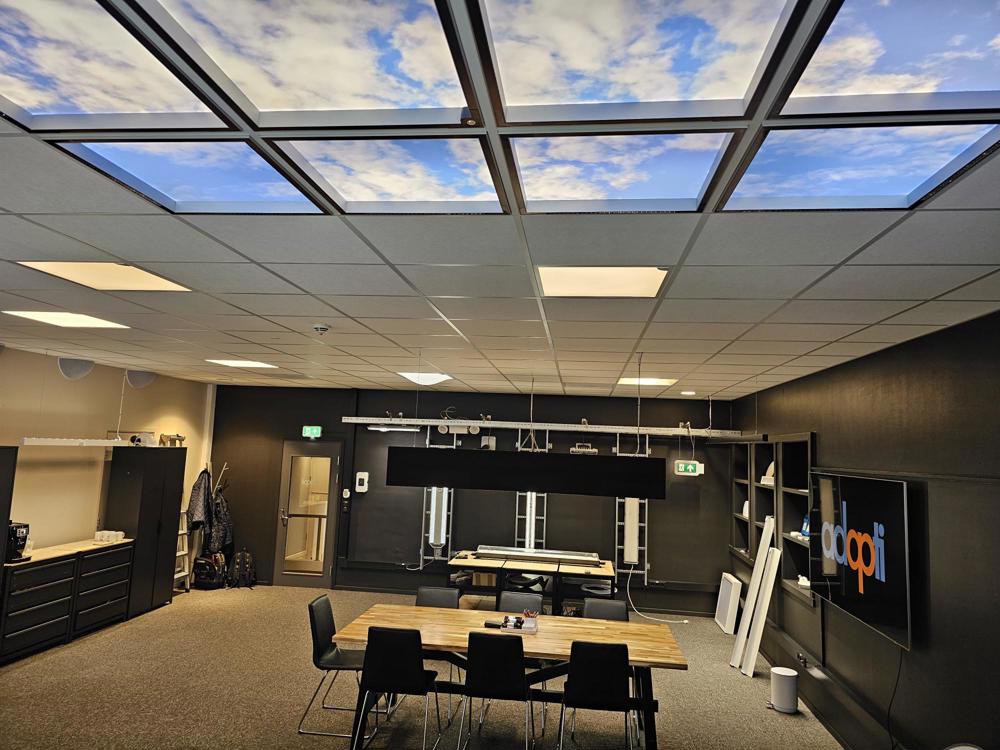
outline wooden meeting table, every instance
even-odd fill
[[[633,701],[640,714],[640,726],[644,732],[646,749],[653,750],[657,747],[655,720],[658,704],[653,695],[651,669],[687,669],[687,663],[670,629],[665,623],[627,622],[543,615],[539,617],[538,633],[521,634],[525,656],[556,663],[529,674],[529,683],[536,684],[567,673],[571,646],[574,641],[601,643],[624,643],[628,645],[630,664],[634,667],[636,692]],[[504,613],[479,610],[446,609],[405,605],[376,604],[335,634],[333,640],[339,644],[366,645],[369,626],[419,629],[424,649],[448,653],[456,665],[463,666],[470,632],[501,632],[485,628],[485,621],[499,619]],[[562,695],[558,691],[532,689],[532,700],[561,703]],[[462,685],[440,681],[438,692],[461,694]],[[354,736],[365,727],[367,716],[355,715]],[[359,694],[356,714],[360,714],[363,696]]]

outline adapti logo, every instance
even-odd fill
[[[882,582],[886,581],[884,525],[875,520],[873,524],[872,534],[864,533],[848,527],[848,510],[846,501],[841,501],[841,522],[835,525],[828,521],[823,523],[821,532],[822,548],[825,557],[834,560],[841,566],[846,565],[858,573],[858,592],[864,595],[864,578],[874,575],[875,579]]]

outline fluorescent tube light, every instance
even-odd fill
[[[398,375],[419,385],[423,385],[432,386],[448,380],[453,379],[449,375],[441,373],[433,373],[429,372],[421,373],[415,373],[399,372]]]
[[[667,273],[666,269],[655,267],[626,267],[604,266],[570,267],[566,266],[537,266],[544,295],[548,297],[655,297]]]
[[[637,378],[635,377],[623,377],[618,380],[618,385],[662,386],[673,386],[677,381],[677,379],[646,377]]]
[[[382,425],[369,425],[367,430],[372,431],[385,433],[390,432],[420,432],[421,428],[417,426],[404,426]]]
[[[681,391],[681,395],[686,396],[692,396],[696,395],[696,391],[688,390],[684,390],[686,391]]]
[[[3,313],[61,327],[76,328],[105,328],[126,329],[130,327],[124,325],[82,314],[65,312],[26,311],[18,311],[4,310]]]
[[[18,264],[97,290],[118,291],[172,291],[189,292],[188,288],[136,267],[124,264],[109,262],[69,262],[23,261]]]
[[[206,362],[236,368],[258,368],[262,369],[266,368],[275,370],[276,366],[266,363],[248,360],[225,360],[207,359]]]
[[[451,489],[444,487],[430,487],[430,519],[428,535],[428,544],[438,553],[444,547],[447,541],[449,505],[451,497]]]

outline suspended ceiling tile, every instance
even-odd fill
[[[677,262],[698,220],[697,214],[678,214],[656,215],[651,214],[605,215],[572,214],[568,215],[529,215],[522,217],[533,261],[537,264],[570,265],[617,265],[668,266]]]
[[[768,365],[777,366],[789,361],[793,357],[786,355],[748,354],[717,354],[707,362],[711,364],[737,364],[760,365]]]
[[[860,342],[834,342],[812,352],[811,355],[826,355],[856,357],[864,356],[875,352],[892,345],[888,343]]]
[[[222,300],[234,306],[255,314],[264,316],[287,315],[314,315],[322,318],[337,317],[341,314],[324,302],[304,293],[290,294],[270,294],[237,293],[219,295]]]
[[[462,337],[452,332],[452,335],[397,334],[385,334],[388,338],[400,346],[412,349],[421,349],[425,347],[433,349],[472,349],[471,345]]]
[[[1000,211],[925,211],[914,214],[850,261],[851,264],[989,264],[997,262],[998,255],[996,239],[1000,234]]]
[[[667,296],[671,299],[691,298],[704,299],[784,299],[793,296],[830,269],[820,266],[799,266],[766,267],[750,266],[685,266],[678,271],[673,283],[668,289]]]
[[[802,294],[803,298],[820,299],[882,299],[923,300],[935,297],[992,271],[996,267],[986,266],[866,266],[845,266],[837,269]]]
[[[25,292],[26,296],[68,311],[94,315],[135,314],[150,313],[148,309],[111,295],[80,287],[70,289],[50,290],[41,290]]]
[[[795,341],[831,341],[835,340],[859,330],[863,326],[855,325],[810,324],[776,323],[765,323],[756,326],[742,337],[746,340]]]
[[[269,264],[265,266],[310,293],[326,295],[353,295],[362,294],[407,296],[416,294],[390,267],[382,265],[314,264]]]
[[[446,321],[439,318],[416,319],[394,318],[359,318],[358,322],[382,334],[429,334],[454,335],[455,331]]]
[[[577,321],[647,321],[655,303],[651,300],[615,299],[556,299],[548,298],[543,301],[548,320]]]
[[[197,292],[115,292],[115,296],[154,310],[175,314],[245,314],[242,310],[208,295]]]
[[[637,321],[633,322],[560,321],[554,320],[549,323],[549,329],[553,337],[566,338],[576,337],[591,338],[627,338],[634,339],[642,333],[643,323]]]
[[[684,339],[684,338],[730,340],[738,337],[751,328],[751,323],[700,323],[678,322],[654,322],[649,324],[645,334],[645,338]]]
[[[510,349],[537,350],[549,350],[548,339],[543,337],[492,336],[474,336],[470,338],[474,345],[480,348],[493,350]]]
[[[459,298],[437,297],[431,300],[448,318],[456,321],[470,319],[499,320],[540,320],[540,314],[537,300],[528,298]]]
[[[436,318],[435,310],[423,298],[398,296],[373,296],[322,296],[323,301],[335,307],[345,314],[354,317],[407,318]]]
[[[195,290],[222,293],[291,293],[296,290],[292,285],[258,265],[249,263],[164,263],[144,262],[143,267],[157,274]]]
[[[715,322],[754,323],[762,320],[783,304],[781,300],[761,299],[732,300],[710,299],[703,300],[693,299],[664,299],[656,313],[655,320],[660,321],[693,322]]]
[[[997,272],[943,296],[943,300],[1000,300],[1000,272]]]
[[[9,291],[48,290],[78,290],[82,288],[65,280],[11,262],[0,261],[0,288]]]
[[[651,352],[644,352],[642,358],[643,368],[648,363],[675,364],[700,364],[709,360],[710,355],[706,353]],[[630,366],[635,364],[636,360],[634,357],[631,361]]]
[[[1000,159],[996,153],[965,174],[925,204],[922,208],[931,209],[972,209],[989,208],[1000,209]]]
[[[506,297],[526,297],[533,293],[529,274],[525,266],[434,266],[409,265],[399,266],[399,270],[424,294],[430,296],[465,296],[472,297],[490,295],[496,295]]]
[[[492,335],[499,336],[503,335],[516,336],[545,337],[545,328],[539,320],[469,320],[453,319],[452,321],[466,336],[474,336],[481,335],[488,336]]]
[[[894,324],[892,325],[873,325],[848,336],[844,338],[844,342],[864,342],[897,343],[938,331],[944,326],[937,325],[908,325]]]
[[[264,316],[268,320],[279,325],[301,333],[320,342],[324,341],[330,334],[351,333],[369,333],[368,329],[351,319],[332,314],[319,316]],[[313,327],[319,323],[329,327],[326,332],[316,332]]]
[[[653,339],[645,338],[636,345],[637,351],[645,352],[697,353],[714,353],[719,351],[726,345],[728,341],[716,340],[681,339]]]
[[[490,265],[523,265],[525,260],[523,248],[512,216],[360,216],[349,219],[391,262],[401,264],[431,264],[444,263]]]
[[[914,303],[907,301],[867,300],[814,300],[796,299],[788,302],[778,311],[767,319],[767,323],[806,323],[855,324],[874,323],[910,307]]]
[[[854,212],[847,221],[843,212],[814,211],[810,212],[760,212],[710,215],[685,262],[689,265],[782,265],[809,264],[828,265],[838,263],[904,215],[903,211],[876,211]]]
[[[788,364],[795,366],[811,366],[828,367],[842,364],[854,358],[853,356],[807,355],[790,361]]]
[[[954,325],[990,313],[1000,308],[1000,301],[930,301],[916,307],[887,320],[886,323],[895,324],[922,325]]]
[[[76,240],[40,226],[27,220],[11,215],[0,215],[0,259],[19,261],[41,260],[46,261],[115,261],[107,253]]]
[[[554,340],[554,348],[559,351],[624,352],[631,352],[635,343],[631,340],[582,338],[560,338]]]
[[[742,340],[733,342],[722,351],[727,354],[777,354],[800,355],[823,346],[823,342],[777,341],[762,341]]]
[[[259,262],[310,263],[380,263],[379,259],[371,250],[340,218],[331,216],[228,215],[186,217],[186,221],[197,226],[251,259]]]

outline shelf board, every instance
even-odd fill
[[[782,487],[783,492],[787,493],[801,496],[808,497],[810,494],[809,490],[799,489],[798,488]]]
[[[753,559],[746,553],[748,552],[730,545],[729,549],[731,554],[749,565],[753,565]]]
[[[749,517],[741,514],[735,513],[733,513],[734,518],[738,519],[742,521],[749,522]]]
[[[815,602],[812,591],[798,586],[797,581],[788,579],[782,579],[782,588],[812,606],[814,606]]]
[[[749,484],[749,480],[745,478],[736,478],[735,477],[734,482],[745,485]]]
[[[782,538],[791,542],[795,543],[808,549],[810,548],[809,540],[800,539],[792,536],[787,532],[782,533]]]
[[[768,485],[758,482],[753,482],[754,486],[759,488],[771,490],[773,491],[776,487],[773,485]]]

